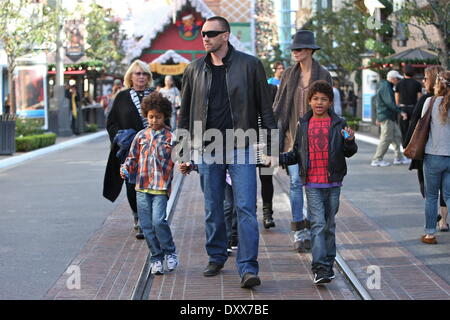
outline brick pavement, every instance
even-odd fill
[[[450,285],[397,242],[388,234],[343,196],[341,195],[340,209],[336,218],[336,233],[337,249],[360,281],[368,291],[374,300],[385,300],[450,299]],[[370,289],[367,283],[373,271],[368,270],[368,266],[378,266],[380,270],[381,280],[379,289]],[[281,187],[288,193],[289,177],[282,173],[276,176],[282,182]],[[372,287],[374,282],[369,281]]]
[[[293,251],[290,227],[290,206],[282,194],[275,194],[274,205],[276,228],[265,230],[262,225],[261,203],[258,203],[259,209],[258,217],[260,224],[260,248],[259,252],[260,276],[262,285],[252,290],[241,289],[239,285],[240,281],[235,264],[235,254],[231,256],[218,276],[207,278],[203,276],[202,271],[207,264],[208,260],[204,246],[205,242],[203,196],[200,192],[199,179],[197,174],[193,173],[185,179],[180,197],[174,215],[171,226],[181,263],[176,272],[154,277],[149,300],[164,300],[168,299],[185,300],[208,300],[212,299],[223,300],[238,300],[242,299],[257,300],[313,299],[317,300],[342,299],[356,299],[355,295],[350,286],[340,273],[336,272],[336,279],[327,286],[317,286],[312,283],[313,277],[310,270],[310,254],[299,254]]]

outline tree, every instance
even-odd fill
[[[106,9],[93,2],[90,7],[90,11],[86,15],[88,21],[86,26],[87,34],[87,42],[90,47],[86,50],[86,54],[89,58],[106,62],[105,63],[105,67],[112,72],[121,73],[124,67],[121,62],[125,55],[122,48],[122,43],[125,38],[125,36],[120,29],[120,21],[116,20],[112,14],[111,9]]]
[[[450,2],[447,0],[424,0],[418,3],[420,1],[405,1],[401,9],[397,13],[397,17],[399,21],[419,30],[423,38],[427,43],[430,49],[437,52],[440,63],[444,69],[448,69],[450,65],[449,57],[450,45]],[[435,41],[430,37],[430,33],[426,32],[425,27],[430,25],[433,26],[437,32],[438,39]]]
[[[10,93],[11,112],[15,113],[16,100],[13,80],[13,76],[16,66],[17,58],[37,51],[41,49],[48,48],[54,41],[56,34],[56,20],[57,16],[52,8],[45,4],[30,0],[0,0],[0,40],[7,55],[8,67],[8,78]]]
[[[346,3],[342,9],[336,12],[331,9],[323,9],[314,16],[305,27],[315,33],[317,44],[322,48],[313,54],[319,61],[323,65],[335,71],[340,79],[347,80],[353,71],[357,71],[361,64],[361,59],[360,54],[366,51],[365,44],[366,39],[371,36],[371,31],[366,28],[366,20],[359,10],[353,6],[353,4]]]

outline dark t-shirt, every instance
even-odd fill
[[[214,128],[219,130],[224,133],[226,129],[233,129],[233,124],[232,120],[230,104],[227,90],[225,65],[217,66],[212,65],[212,81],[208,99],[208,109],[206,129]]]
[[[422,92],[422,88],[421,84],[417,81],[411,78],[405,78],[400,81],[397,85],[395,91],[399,93],[400,94],[399,99],[399,104],[408,105],[415,105],[417,102],[417,93]]]

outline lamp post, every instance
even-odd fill
[[[62,0],[53,0],[52,3],[58,15],[56,45],[55,64],[56,72],[54,88],[55,103],[58,111],[58,136],[72,136],[72,131],[70,127],[70,118],[68,101],[65,97],[64,78],[64,49],[62,41],[63,37],[62,35],[63,31],[62,6]]]

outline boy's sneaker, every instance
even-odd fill
[[[321,269],[314,273],[314,284],[322,284],[331,282],[331,278],[330,277],[329,272]]]
[[[176,268],[179,264],[179,260],[177,255],[175,254],[168,254],[170,255],[166,255],[165,258],[167,266],[167,268],[169,272],[175,270]]]
[[[384,160],[374,160],[371,162],[371,166],[374,167],[383,167],[390,166],[390,163]]]
[[[305,229],[307,228],[303,229],[304,248],[304,249],[308,251],[311,249],[311,234],[310,229]]]
[[[295,250],[296,250],[299,252],[303,252],[304,250],[304,242],[303,231],[301,230],[294,232],[294,243],[293,245]]]
[[[156,261],[151,263],[151,274],[156,275],[163,275],[164,273],[163,265],[161,261]]]
[[[335,274],[333,270],[333,268],[331,268],[328,273],[328,278],[331,280],[335,278]]]
[[[233,251],[231,247],[232,246],[228,246],[227,248],[227,252],[228,256],[231,256]]]
[[[396,165],[407,165],[411,163],[411,160],[405,157],[401,158],[403,159],[394,159],[393,164]]]

